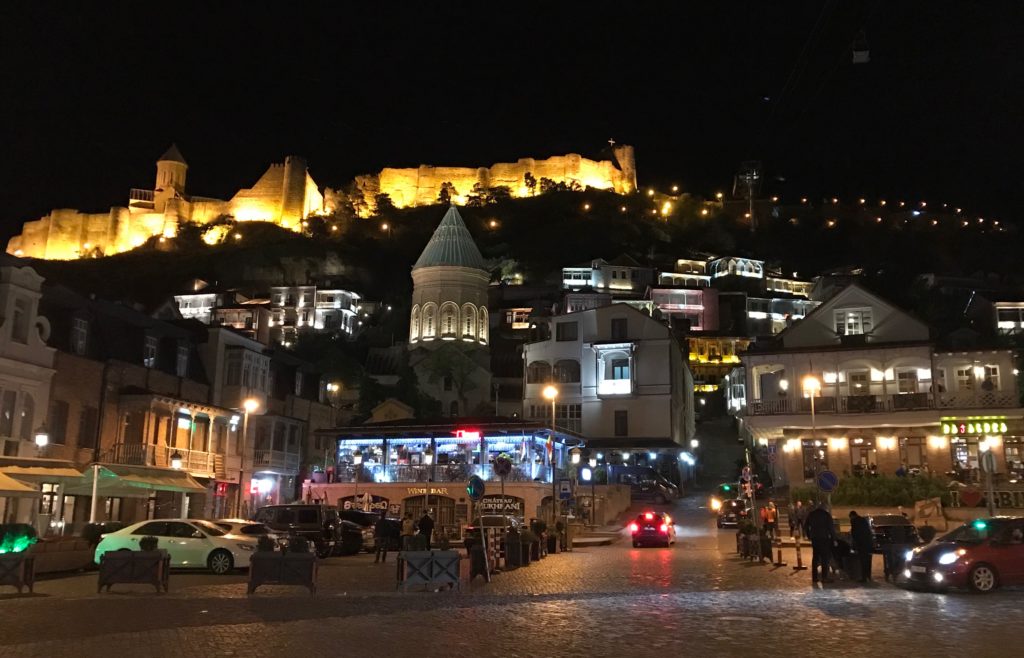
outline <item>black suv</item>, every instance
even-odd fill
[[[898,545],[917,546],[925,543],[920,536],[914,525],[905,517],[899,514],[889,514],[885,515],[875,515],[868,517],[873,537],[873,552],[880,553],[889,545]]]
[[[339,518],[337,509],[330,506],[314,504],[286,504],[262,507],[257,511],[254,520],[263,523],[276,532],[306,539],[314,544],[318,556],[324,558],[334,555],[348,555],[357,553],[363,546],[363,527],[356,523]]]

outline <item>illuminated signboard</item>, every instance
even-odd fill
[[[945,435],[977,435],[1002,434],[1007,431],[1007,426],[1004,421],[996,420],[984,420],[980,419],[974,420],[968,420],[944,421],[942,424],[942,433]]]
[[[476,430],[466,430],[460,429],[455,431],[455,435],[459,438],[468,440],[479,441],[481,437],[480,431]]]

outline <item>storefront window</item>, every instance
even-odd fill
[[[874,439],[858,437],[850,440],[850,451],[852,466],[852,475],[857,476],[872,475],[877,474],[877,455]]]
[[[803,455],[803,473],[805,481],[813,481],[816,474],[822,470],[828,469],[828,463],[826,447],[824,441],[819,439],[815,440],[806,439],[802,441]]]
[[[1012,478],[1024,478],[1024,462],[1021,461],[1024,457],[1024,441],[1020,438],[1013,438],[1005,437],[1004,440],[1005,459],[1008,473]]]
[[[908,469],[919,469],[923,470],[927,464],[927,455],[925,439],[920,437],[907,437],[900,440],[900,454],[901,462],[906,465]]]

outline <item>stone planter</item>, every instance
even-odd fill
[[[104,588],[109,592],[111,585],[120,583],[129,584],[152,584],[158,592],[168,592],[170,565],[170,555],[163,549],[153,551],[109,551],[103,554],[100,559],[98,581],[98,593]]]
[[[317,557],[312,553],[301,553],[291,552],[285,553],[265,551],[255,553],[251,556],[247,594],[252,595],[259,586],[268,584],[275,585],[290,585],[306,587],[314,597],[316,593],[316,581],[318,570]]]
[[[8,585],[17,588],[19,595],[27,586],[29,593],[33,593],[35,575],[34,556],[24,552],[0,554],[0,586]]]

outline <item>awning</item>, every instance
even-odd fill
[[[161,491],[183,493],[204,493],[208,490],[185,471],[152,467],[111,464],[99,464],[99,481],[97,485],[97,495],[105,497],[148,497],[152,491]],[[81,480],[66,488],[65,493],[69,495],[92,495],[94,467],[88,467]]]
[[[3,473],[0,473],[0,498],[11,497],[41,497],[41,492],[30,486]]]
[[[53,459],[3,458],[0,461],[0,472],[22,482],[35,484],[42,483],[48,483],[69,484],[81,480],[82,474],[70,461]]]

